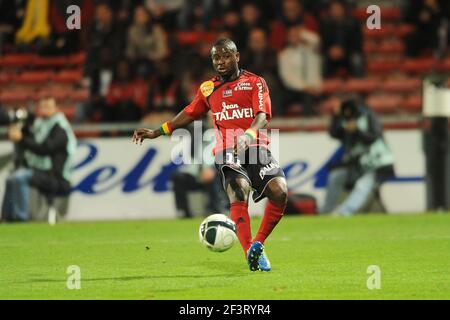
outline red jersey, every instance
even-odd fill
[[[213,151],[215,155],[220,150],[233,148],[237,137],[250,127],[255,117],[259,112],[263,112],[267,114],[267,120],[271,120],[271,102],[268,88],[264,79],[254,74],[241,69],[240,75],[234,81],[226,82],[221,82],[219,77],[215,77],[202,83],[194,99],[189,105],[184,108],[184,112],[190,117],[196,120],[202,118],[210,109],[214,122],[216,139],[217,143]],[[267,146],[269,142],[268,137],[264,134],[259,132],[256,141],[251,145]]]

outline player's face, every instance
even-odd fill
[[[227,46],[214,46],[211,51],[211,55],[213,66],[217,73],[221,76],[226,77],[231,75],[238,70],[239,53],[229,49]]]

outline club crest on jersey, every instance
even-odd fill
[[[214,82],[209,80],[202,83],[200,87],[200,90],[205,97],[207,97],[212,94],[212,93],[214,90]]]
[[[223,98],[224,98],[232,96],[232,91],[231,89],[227,89],[223,91]]]

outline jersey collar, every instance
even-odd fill
[[[238,73],[238,77],[237,75],[236,79],[230,81],[230,80],[225,81],[219,74],[219,78],[222,84],[229,82],[233,82],[239,79],[243,73],[243,69],[239,69]]]

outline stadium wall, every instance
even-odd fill
[[[80,140],[74,163],[73,184],[68,220],[110,220],[133,219],[166,219],[175,218],[175,208],[169,180],[170,172],[178,166],[171,162],[171,152],[177,143],[166,137],[146,143],[142,146],[133,145],[130,138],[113,138],[84,139]],[[288,183],[293,192],[314,194],[322,204],[327,171],[323,166],[338,152],[339,144],[324,132],[298,133],[280,133],[278,158],[287,175]],[[421,139],[421,132],[417,130],[388,130],[384,134],[396,157],[395,165],[397,178],[384,184],[381,188],[381,196],[389,212],[393,213],[412,212],[423,212],[426,206],[425,187],[423,179],[425,168]],[[12,151],[12,145],[7,142],[0,142],[0,156]],[[256,215],[263,213],[264,201],[251,209],[251,214]],[[3,184],[9,171],[5,169],[0,172],[0,180]],[[2,185],[0,192],[1,197],[4,189]]]

